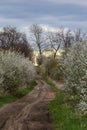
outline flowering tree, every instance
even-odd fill
[[[75,45],[71,48],[67,54],[65,60],[64,58],[63,67],[64,69],[63,70],[65,78],[66,84],[66,90],[70,92],[71,96],[74,100],[74,101],[78,100],[78,104],[77,105],[78,109],[84,113],[84,114],[87,113],[87,42],[82,42],[84,43],[80,43],[76,45]]]
[[[30,59],[23,57],[25,56],[18,54],[20,53],[15,52],[7,51],[6,52],[2,51],[0,53],[0,94],[2,91],[2,94],[5,90],[5,92],[14,93],[15,91],[15,89],[16,91],[18,87],[22,87],[23,85],[28,84],[34,79],[35,73],[34,67],[31,61],[28,60]]]

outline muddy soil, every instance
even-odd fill
[[[52,120],[51,115],[48,109],[48,105],[55,97],[55,93],[50,89],[52,88],[48,87],[46,83],[39,77],[38,76],[36,80],[38,84],[37,85],[31,93],[30,93],[26,96],[21,99],[18,100],[10,104],[5,105],[5,106],[0,109],[0,130],[53,130],[52,124]]]

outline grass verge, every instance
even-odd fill
[[[29,87],[23,89],[18,93],[14,95],[0,96],[0,107],[7,103],[13,102],[14,101],[20,98],[21,98],[26,95],[31,91],[33,90],[33,89],[37,84],[34,80],[29,86]]]
[[[57,96],[56,99],[49,104],[49,110],[51,111],[53,119],[53,122],[54,130],[87,130],[87,116],[80,116],[76,114],[74,108],[68,104],[66,100],[65,101],[66,95],[64,92],[65,91],[59,90],[55,87],[55,85],[51,80],[47,79],[45,80],[48,85],[52,87],[54,91],[56,91]]]

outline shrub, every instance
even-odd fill
[[[43,64],[46,59],[47,58],[43,55],[38,55],[37,59],[37,63],[39,66]]]
[[[64,59],[63,66],[63,70],[66,82],[66,90],[70,93],[71,97],[71,99],[72,99],[78,104],[74,104],[77,105],[77,108],[85,114],[86,112],[87,114],[87,43],[84,43],[84,42],[73,46],[66,55],[66,58]],[[83,103],[84,105],[84,109],[83,108]],[[84,112],[82,111],[84,110],[85,111]]]
[[[47,58],[44,62],[43,65],[45,69],[45,73],[52,78],[56,80],[60,80],[63,79],[63,75],[61,67],[61,59],[55,59],[52,57]]]
[[[15,93],[15,92],[18,88],[24,86],[22,85],[28,84],[34,79],[35,73],[34,67],[31,61],[28,60],[30,59],[23,57],[25,56],[18,54],[20,53],[8,51],[3,52],[5,51],[1,51],[0,54],[0,93],[3,92],[1,93],[7,92],[11,93]]]

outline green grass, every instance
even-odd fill
[[[65,94],[62,90],[58,90],[52,82],[53,81],[51,81],[47,79],[48,80],[45,80],[47,84],[51,86],[54,90],[55,92],[56,90],[57,95],[56,99],[49,104],[49,110],[50,110],[52,114],[53,122],[54,130],[87,130],[87,116],[84,116],[82,117],[78,115],[77,116],[74,109],[71,105],[70,107],[69,105],[65,99],[66,95]]]
[[[14,95],[0,96],[0,107],[6,104],[14,101],[26,95],[31,91],[33,90],[33,88],[38,84],[34,81],[29,85],[30,86],[21,90],[21,91]]]

